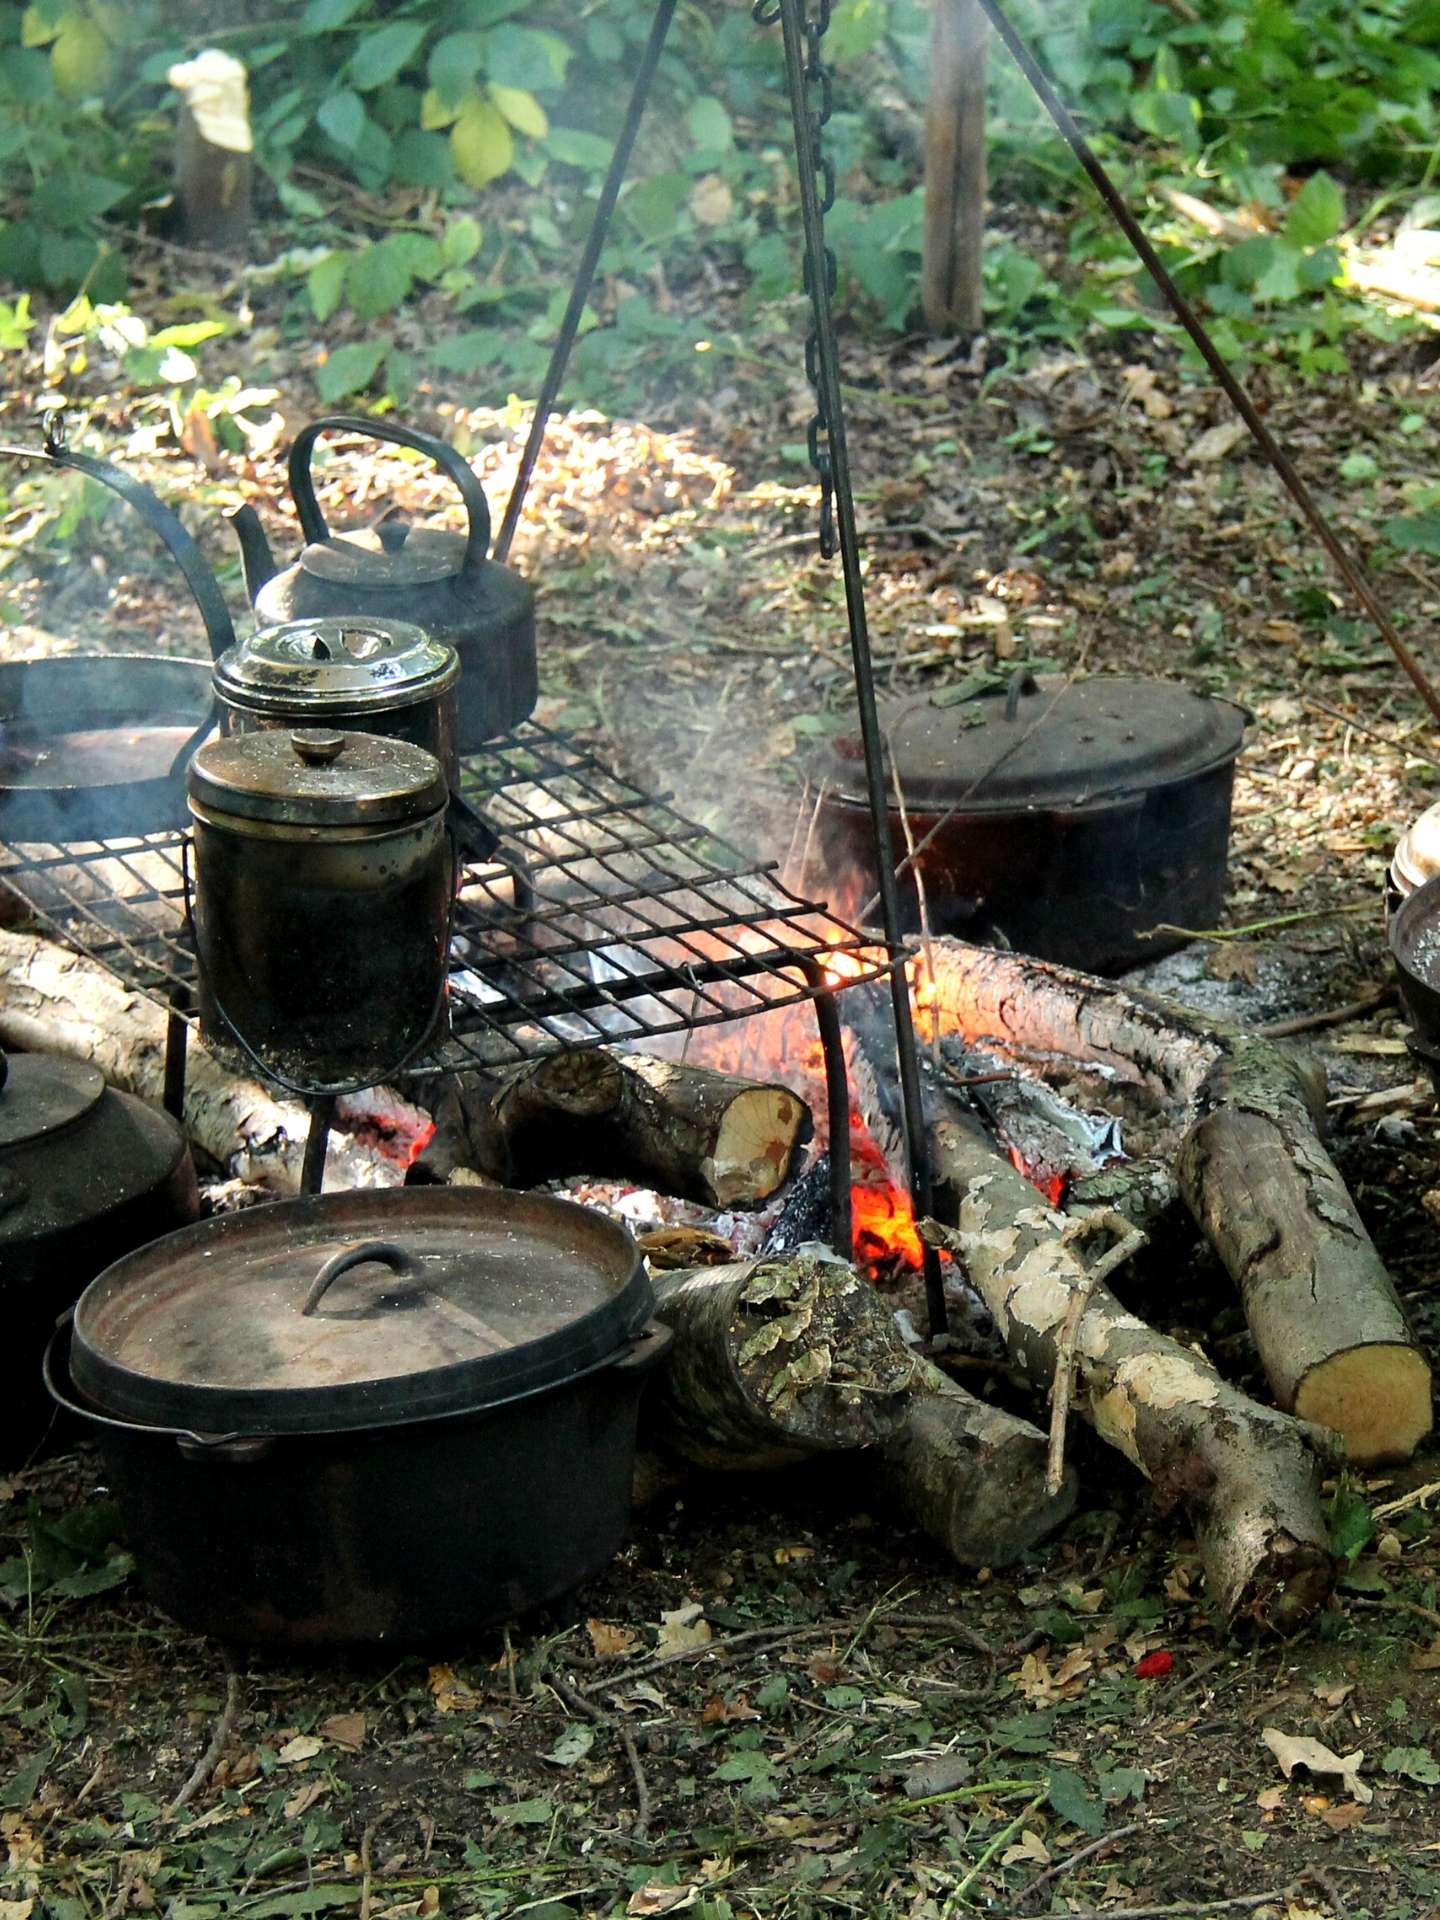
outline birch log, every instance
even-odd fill
[[[1298,1055],[1222,1024],[1210,1026],[1181,1006],[1052,964],[937,937],[930,943],[936,1010],[943,1028],[977,1044],[1048,1062],[1060,1057],[1109,1076],[1179,1110],[1190,1123],[1176,1162],[1182,1196],[1235,1280],[1266,1376],[1282,1409],[1337,1430],[1355,1464],[1407,1459],[1430,1429],[1430,1367],[1412,1335],[1395,1289],[1317,1130],[1324,1111],[1324,1081]]]
[[[470,1073],[453,1079],[438,1093],[436,1138],[412,1171],[412,1179],[444,1178],[457,1162],[518,1187],[575,1173],[623,1178],[718,1209],[757,1207],[779,1192],[812,1128],[810,1109],[792,1090],[666,1059],[597,1048],[555,1053],[525,1065],[497,1083]]]
[[[647,1391],[643,1414],[651,1438],[692,1465],[719,1470],[755,1470],[800,1463],[821,1454],[873,1447],[893,1433],[906,1416],[916,1365],[876,1292],[852,1267],[830,1257],[798,1253],[656,1277],[656,1314],[676,1336],[664,1364]]]
[[[56,1053],[94,1063],[115,1086],[158,1103],[163,1090],[167,1016],[163,1010],[94,962],[29,932],[0,930],[0,1044],[26,1050]],[[193,1040],[188,1049],[184,1122],[189,1139],[237,1179],[262,1183],[276,1192],[296,1192],[310,1117],[300,1104],[276,1100],[256,1082],[236,1077]],[[392,1153],[341,1132],[332,1134],[327,1157],[327,1181],[340,1186],[389,1186],[401,1182],[405,1142]],[[341,1103],[339,1125],[362,1126],[374,1136],[408,1133],[415,1144],[429,1129],[429,1118],[391,1094],[378,1092]]]
[[[963,1567],[1007,1567],[1058,1529],[1073,1511],[1077,1491],[1076,1475],[1068,1467],[1057,1493],[1046,1492],[1048,1438],[1030,1423],[971,1396],[930,1363],[919,1359],[912,1401],[902,1425],[881,1447],[880,1486]]]
[[[1304,1428],[1283,1413],[1259,1406],[1223,1380],[1209,1363],[1124,1310],[1104,1284],[1092,1285],[1063,1216],[1046,1209],[1033,1189],[968,1121],[943,1120],[932,1128],[938,1187],[949,1194],[958,1227],[928,1223],[927,1232],[957,1257],[988,1306],[1014,1359],[1037,1390],[1046,1393],[1055,1379],[1061,1333],[1077,1295],[1085,1301],[1075,1325],[1076,1403],[1099,1433],[1151,1481],[1162,1508],[1183,1504],[1192,1520],[1211,1592],[1228,1618],[1244,1618],[1281,1632],[1295,1629],[1326,1601],[1335,1576],[1319,1501],[1321,1462]]]

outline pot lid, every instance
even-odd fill
[[[457,577],[463,572],[468,536],[427,528],[415,528],[393,512],[365,530],[310,543],[303,551],[299,562],[305,572],[331,583],[382,590],[428,585]]]
[[[70,1370],[76,1383],[100,1412],[145,1424],[209,1435],[344,1431],[472,1412],[564,1383],[616,1356],[642,1330],[654,1305],[650,1282],[627,1230],[588,1209],[547,1196],[498,1190],[410,1188],[373,1192],[343,1192],[283,1201],[183,1228],[118,1261],[89,1285],[76,1307]]]
[[[295,620],[264,628],[222,654],[215,667],[214,684],[221,697],[250,709],[291,714],[297,709],[382,710],[442,693],[456,682],[460,668],[455,650],[412,623],[363,617]]]
[[[908,805],[982,812],[1053,806],[1076,807],[1138,793],[1206,772],[1235,758],[1248,716],[1235,704],[1162,681],[1115,677],[1039,682],[1026,673],[1005,686],[988,685],[967,699],[925,694],[882,707],[880,719],[901,790]],[[842,798],[864,799],[863,758],[859,738],[841,738],[834,743],[828,775]]]
[[[1405,893],[1412,892],[1440,872],[1440,801],[1421,813],[1397,843],[1391,866],[1392,877],[1398,889]]]
[[[8,1056],[0,1052],[0,1149],[30,1143],[70,1125],[93,1109],[103,1097],[107,1086],[100,1071],[87,1063],[38,1054]]]
[[[292,730],[274,729],[216,737],[197,750],[186,771],[190,799],[214,811],[254,820],[309,825],[381,826],[425,817],[446,806],[448,791],[441,763],[423,747],[389,736],[313,728]]]

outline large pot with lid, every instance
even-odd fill
[[[453,648],[408,621],[357,617],[296,620],[263,628],[224,652],[214,667],[213,684],[224,733],[318,727],[380,734],[422,747],[438,758],[453,789],[457,774],[456,696],[461,666]]]
[[[407,742],[370,734],[304,729],[231,735],[208,742],[191,761],[187,784],[193,827],[192,921],[199,966],[199,1019],[206,1042],[302,1095],[350,1091],[389,1080],[443,1032],[450,915],[455,877],[445,778],[435,756]]]
[[[485,493],[468,461],[444,442],[400,424],[334,415],[314,422],[297,435],[289,459],[289,485],[306,544],[293,564],[280,569],[253,508],[245,505],[230,517],[242,544],[246,583],[260,621],[267,624],[314,618],[412,621],[457,652],[462,669],[458,711],[460,751],[470,752],[529,717],[538,696],[534,591],[515,571],[487,558],[491,525]],[[459,490],[468,518],[464,534],[411,526],[388,510],[369,528],[341,535],[332,534],[316,499],[310,461],[321,434],[342,430],[416,450],[435,462]]]
[[[1234,769],[1248,716],[1236,705],[1163,682],[1117,676],[1047,683],[1022,675],[957,699],[944,690],[891,704],[879,716],[888,754],[887,785],[903,796],[906,820],[894,801],[889,809],[890,856],[903,877],[901,904],[912,931],[921,924],[912,864],[922,881],[931,929],[1101,973],[1112,973],[1179,947],[1187,936],[1153,929],[1213,927],[1223,907]],[[875,889],[874,842],[859,739],[837,739],[819,768],[819,839],[828,871],[868,901]],[[916,858],[907,864],[907,824]]]
[[[199,1202],[195,1173],[181,1127],[165,1113],[107,1085],[99,1070],[86,1063],[37,1054],[0,1055],[0,1320],[4,1326],[5,1380],[0,1399],[0,1462],[13,1465],[41,1440],[52,1413],[41,1379],[41,1355],[56,1321],[100,1270],[130,1249],[197,1217]]]
[[[49,1359],[50,1390],[95,1428],[146,1590],[182,1624],[230,1640],[298,1645],[421,1641],[502,1620],[568,1590],[614,1555],[627,1525],[639,1389],[668,1336],[651,1321],[652,1291],[633,1241],[622,1226],[553,1197],[474,1188],[316,1195],[204,1221],[118,1262],[88,1287]]]

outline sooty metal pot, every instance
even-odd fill
[[[901,903],[911,929],[921,924],[915,882],[907,855],[907,827],[933,930],[1099,973],[1114,973],[1182,946],[1188,935],[1154,929],[1214,926],[1223,905],[1234,771],[1247,717],[1240,707],[1166,682],[1117,677],[1043,683],[1024,673],[968,693],[962,688],[899,701],[880,712],[891,774],[905,803],[889,807],[890,856],[902,879]],[[855,876],[866,899],[875,889],[875,851],[859,739],[839,738],[820,766],[819,838],[830,874]]]
[[[318,1195],[202,1222],[118,1262],[89,1287],[76,1308],[71,1339],[57,1335],[46,1376],[54,1396],[93,1425],[147,1592],[183,1624],[231,1640],[300,1646],[422,1641],[500,1621],[567,1591],[618,1550],[628,1519],[637,1409],[644,1378],[667,1343],[636,1246],[625,1229],[568,1201],[496,1190],[411,1189]]]
[[[215,664],[213,684],[224,733],[316,727],[367,732],[408,741],[436,755],[453,789],[457,776],[456,690],[461,668],[454,649],[414,624],[359,616],[298,620],[265,628],[227,650]]]
[[[193,825],[193,926],[200,967],[199,1018],[205,1040],[303,1095],[348,1091],[386,1081],[437,1035],[442,1023],[455,859],[446,822],[447,786],[435,756],[406,742],[369,734],[300,730],[236,735],[208,742],[193,758],[187,779]]]
[[[195,1173],[181,1127],[165,1113],[108,1086],[99,1071],[89,1064],[30,1053],[9,1058],[0,1052],[0,1322],[4,1328],[5,1380],[0,1400],[0,1463],[17,1462],[40,1441],[53,1414],[41,1378],[40,1358],[57,1319],[101,1269],[130,1249],[197,1217],[199,1202]]]

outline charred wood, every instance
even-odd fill
[[[791,1090],[661,1058],[577,1048],[528,1063],[498,1082],[468,1073],[445,1083],[436,1104],[437,1135],[409,1173],[410,1180],[447,1179],[457,1166],[466,1166],[511,1186],[523,1187],[576,1173],[622,1178],[718,1209],[759,1207],[782,1187],[813,1124],[808,1106]]]

